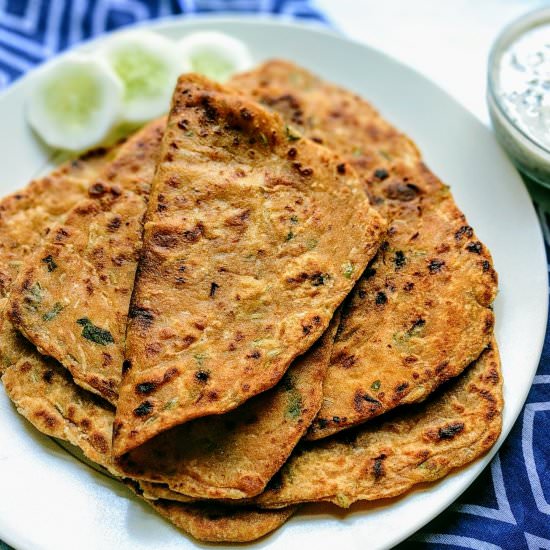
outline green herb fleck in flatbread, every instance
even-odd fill
[[[286,133],[288,141],[296,141],[301,139],[301,136],[293,129],[289,126],[286,126]]]
[[[43,315],[43,320],[45,321],[49,321],[53,319],[63,310],[64,306],[64,305],[58,302],[56,302],[52,308],[52,309],[47,312]]]
[[[342,271],[344,276],[349,279],[352,275],[355,269],[355,268],[351,262],[348,261],[343,264],[342,265]]]
[[[82,332],[82,336],[87,339],[93,342],[103,346],[114,343],[114,340],[111,334],[108,330],[101,328],[95,325],[87,318],[82,318],[75,321],[83,327]]]
[[[302,399],[300,393],[294,389],[289,392],[289,402],[287,412],[287,416],[294,420],[300,417],[302,410]]]

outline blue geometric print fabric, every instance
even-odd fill
[[[192,15],[219,12],[246,13],[272,13],[318,20],[323,18],[304,0],[118,0],[0,0],[0,89],[42,61],[75,44],[108,31],[123,27],[137,22],[178,14]]]
[[[399,545],[400,550],[425,549],[536,550],[550,550],[550,338],[548,334],[538,372],[525,407],[512,432],[490,465],[466,493],[451,507],[405,543]],[[27,0],[0,0],[0,89],[5,87],[33,67],[70,46],[108,31],[141,21],[177,14],[192,15],[218,12],[249,13],[275,13],[324,22],[324,17],[305,0]],[[0,541],[0,550],[9,548]],[[545,234],[550,235],[544,218]],[[370,548],[367,540],[364,549]]]

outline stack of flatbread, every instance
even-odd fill
[[[91,152],[63,166],[0,202],[0,347],[2,382],[17,409],[40,431],[73,444],[184,531],[204,541],[253,541],[285,523],[300,503],[326,501],[346,508],[356,501],[398,496],[420,482],[434,481],[486,452],[500,435],[502,402],[500,361],[493,334],[493,301],[498,283],[490,255],[455,204],[449,189],[427,168],[414,144],[388,123],[364,100],[285,61],[270,61],[222,86],[197,75],[183,75],[177,83],[168,117],[154,121],[112,149]]]

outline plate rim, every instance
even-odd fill
[[[469,115],[480,131],[490,132],[495,140],[490,128],[481,121],[478,116],[462,104],[436,82],[402,61],[367,43],[348,37],[318,21],[312,20],[297,20],[291,16],[267,14],[241,14],[237,16],[223,12],[214,14],[191,14],[171,15],[152,20],[146,20],[85,40],[62,52],[57,53],[23,75],[5,90],[0,93],[0,104],[6,98],[24,88],[28,81],[45,67],[62,57],[78,51],[91,49],[113,34],[136,28],[147,28],[153,30],[190,26],[197,22],[202,23],[207,22],[211,24],[261,25],[291,28],[326,36],[337,40],[343,44],[352,44],[371,51],[386,62],[390,62],[405,71],[426,82],[447,100],[458,106],[463,113]],[[446,503],[423,517],[421,521],[400,532],[399,537],[390,540],[391,545],[400,543],[422,528],[449,507],[473,483],[492,460],[516,423],[523,409],[537,371],[545,340],[548,317],[549,293],[546,292],[539,313],[543,320],[539,326],[538,334],[534,337],[538,342],[534,355],[538,358],[535,366],[529,374],[530,382],[521,396],[521,406],[513,413],[508,426],[504,426],[498,440],[488,452],[471,463],[459,469],[450,472],[448,476],[477,467],[478,471],[472,478],[461,484],[460,489],[454,492],[451,499],[446,499]],[[544,240],[536,209],[527,190],[513,164],[506,156],[501,160],[512,168],[515,176],[517,190],[530,205],[530,213],[536,222],[538,242],[532,246],[539,249],[540,259],[544,260],[546,287],[548,288],[548,273]],[[0,539],[15,547],[19,544],[25,544],[18,532],[12,530],[0,519]],[[429,483],[429,487],[436,487],[442,480]],[[53,156],[57,152],[51,148]],[[406,497],[410,490],[401,497]],[[78,461],[90,468],[88,464]]]

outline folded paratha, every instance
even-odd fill
[[[277,510],[265,510],[254,508],[240,508],[207,503],[203,504],[188,504],[167,500],[147,501],[159,514],[166,518],[178,527],[198,540],[208,542],[249,542],[260,538],[275,530],[287,521],[296,511],[297,507],[289,507]]]
[[[64,164],[47,175],[31,182],[27,187],[0,200],[0,374],[16,359],[19,341],[7,316],[7,305],[9,293],[25,259],[48,233],[51,227],[77,203],[86,198],[88,186],[117,152],[117,147],[108,150],[100,149],[89,152],[79,158]]]
[[[253,398],[234,410],[225,414],[200,418],[163,433],[127,455],[118,464],[129,477],[166,484],[167,488],[188,496],[213,499],[241,499],[258,495],[284,463],[313,420],[321,405],[323,384],[338,319],[336,315],[322,338],[305,354],[295,360],[276,387]],[[148,485],[149,493],[160,494]]]
[[[331,345],[337,322],[336,317],[322,340],[291,366],[282,384],[229,414],[179,427],[176,439],[166,438],[143,450],[144,460],[142,464],[139,456],[135,457],[142,469],[150,467],[149,478],[172,481],[180,492],[188,492],[198,497],[237,498],[259,493],[284,462],[311,422],[321,405],[322,383],[327,368]],[[13,330],[11,362],[4,381],[7,392],[21,413],[39,429],[51,436],[66,440],[79,447],[87,458],[103,466],[119,477],[125,475],[111,460],[112,425],[115,412],[111,406],[75,385],[71,375],[57,362],[39,354],[30,343]],[[35,226],[39,235],[45,231],[38,221]],[[46,191],[41,201],[51,200]],[[159,453],[166,453],[163,461],[158,459]],[[178,494],[174,498],[191,500]],[[127,145],[132,145],[137,140],[131,139]],[[120,154],[128,155],[127,149]],[[6,215],[6,224],[11,221]],[[126,474],[133,472],[128,468]]]
[[[53,360],[42,356],[27,343],[26,353],[21,355],[17,363],[7,368],[2,379],[6,392],[17,408],[18,412],[30,421],[38,430],[47,435],[67,441],[80,448],[88,459],[104,467],[112,474],[120,476],[120,472],[113,463],[111,453],[112,425],[114,418],[114,409],[109,403],[74,383],[69,371]]]
[[[111,461],[111,439],[114,410],[100,398],[73,383],[68,371],[54,361],[36,354],[38,361],[34,362],[31,357],[17,365],[8,368],[3,379],[8,395],[16,403],[18,410],[42,432],[53,437],[68,441],[82,449],[86,457],[108,469],[111,474],[120,477],[121,473]],[[273,511],[234,508],[230,510],[222,505],[212,504],[188,505],[184,506],[166,499],[173,498],[189,501],[194,500],[165,489],[162,499],[147,502],[159,513],[187,533],[202,541],[232,542],[254,540],[279,527],[294,512],[295,508]],[[135,483],[137,493],[143,492]]]
[[[368,266],[344,307],[325,384],[324,404],[308,435],[312,439],[321,438],[381,414],[399,405],[422,400],[446,380],[457,375],[480,354],[490,341],[494,322],[491,306],[497,290],[497,279],[489,252],[479,240],[456,205],[449,190],[424,164],[412,141],[392,127],[365,101],[353,93],[321,80],[301,68],[284,61],[270,61],[251,72],[235,77],[231,84],[281,114],[287,122],[312,139],[324,144],[343,156],[358,172],[375,208],[389,221],[388,232],[375,259]]]
[[[8,319],[5,307],[0,314],[0,371],[6,375],[2,379],[8,394],[20,409],[40,430],[49,435],[67,440],[86,449],[86,454],[91,460],[109,466],[114,410],[108,405],[74,384],[70,375],[56,362],[38,353],[33,345],[19,334]],[[76,205],[87,199],[89,187],[113,160],[120,150],[120,145],[106,150],[95,150],[64,164],[49,174],[32,182],[25,188],[0,201],[0,266],[4,301],[9,295],[12,285],[25,261],[51,232],[52,228]]]
[[[291,507],[275,510],[263,510],[252,506],[244,507],[227,506],[221,503],[209,502],[190,504],[163,499],[149,500],[138,485],[132,481],[127,481],[126,485],[136,494],[141,497],[161,515],[166,518],[178,527],[198,540],[208,542],[248,542],[259,538],[278,528],[295,513],[298,507]]]
[[[303,444],[297,448],[278,476],[270,482],[270,488],[255,500],[262,507],[275,508],[303,502],[328,501],[345,508],[359,500],[373,500],[398,496],[418,484],[439,479],[454,469],[469,463],[484,453],[495,443],[501,431],[503,401],[500,363],[496,343],[493,339],[491,343],[474,364],[455,380],[449,382],[424,403],[401,408],[390,414],[388,419],[380,418],[327,439]]]
[[[306,351],[327,327],[334,312],[377,249],[385,222],[370,206],[351,168],[329,151],[293,133],[278,116],[201,76],[185,75],[177,82],[145,223],[143,253],[136,278],[127,335],[127,354],[114,431],[114,453],[119,457],[167,429],[199,417],[226,412],[277,383],[295,357]]]
[[[53,228],[30,258],[25,263],[11,293],[9,314],[14,325],[45,355],[55,358],[70,371],[77,384],[115,403],[121,376],[127,315],[141,241],[142,223],[165,120],[161,119],[148,125],[129,139],[119,150],[115,158],[104,169],[89,189],[87,197],[74,206],[61,222]]]
[[[173,460],[177,457],[181,462],[172,463],[172,468],[181,468],[174,476],[179,490],[194,487],[195,493],[202,497],[235,498],[260,492],[270,478],[282,465],[311,422],[321,404],[322,382],[328,363],[330,348],[337,322],[336,319],[322,340],[288,370],[286,379],[275,389],[254,399],[227,415],[197,421],[197,427],[191,423],[179,428],[183,448],[176,448],[182,455],[167,455]],[[19,347],[18,361],[8,368],[3,379],[7,393],[21,414],[43,433],[69,442],[79,447],[87,458],[104,467],[118,477],[125,475],[112,461],[111,444],[114,409],[107,403],[74,384],[69,372],[55,361],[41,355],[24,339],[15,332]],[[169,461],[159,461],[157,467],[152,469],[160,479],[167,475]],[[161,493],[162,497],[186,501],[195,500],[167,489]],[[160,445],[152,448],[153,462],[164,449]],[[219,487],[224,480],[234,483],[235,487]],[[208,485],[217,481],[218,486]]]
[[[159,441],[153,441],[130,457],[136,462],[116,464],[112,460],[111,445],[114,410],[109,404],[73,383],[69,372],[56,362],[40,355],[27,343],[17,363],[6,370],[3,380],[7,393],[21,414],[43,433],[67,441],[79,447],[87,458],[109,470],[113,475],[147,479],[170,484],[164,491],[153,490],[153,486],[144,484],[144,489],[159,497],[187,501],[199,498],[235,499],[258,495],[286,460],[310,424],[321,404],[322,384],[330,353],[330,346],[336,327],[335,321],[319,342],[291,366],[282,381],[274,389],[251,400],[228,414],[198,420],[177,428],[178,432],[162,434]]]

